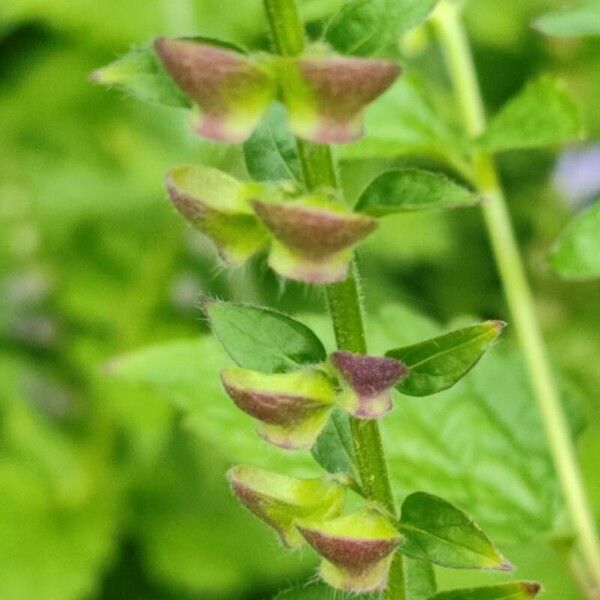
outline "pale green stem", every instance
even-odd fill
[[[382,504],[392,516],[396,515],[395,507],[382,445],[379,427],[376,420],[360,420],[350,417],[350,423],[356,462],[363,490],[368,498]],[[327,297],[337,344],[339,348],[359,354],[367,354],[359,287],[359,275],[354,264],[349,276],[345,281],[327,287]],[[281,55],[295,56],[303,53],[305,41],[304,29],[294,0],[263,0],[276,50]],[[335,165],[330,147],[297,140],[305,182],[309,188],[327,187],[339,189]],[[398,553],[394,559],[385,596],[389,600],[405,600],[402,556]]]
[[[480,150],[473,155],[473,179],[483,196],[483,213],[491,244],[528,372],[530,380],[539,408],[549,445],[570,517],[584,561],[596,588],[600,590],[600,549],[594,516],[587,497],[574,445],[563,409],[559,392],[546,350],[532,295],[493,158],[487,152]],[[475,139],[485,131],[486,121],[483,103],[469,42],[462,21],[459,7],[448,0],[443,0],[434,15],[433,22],[443,49],[467,133]]]

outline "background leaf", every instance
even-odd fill
[[[396,2],[392,0],[349,0],[331,20],[325,33],[326,40],[338,51],[343,54],[366,56],[380,53],[388,49],[390,45],[397,43],[399,38],[402,34],[422,21],[432,9],[438,0],[406,0],[402,2]]]
[[[312,583],[307,585],[282,592],[276,596],[273,600],[376,600],[379,594],[348,594],[334,589],[322,583]]]
[[[498,321],[491,321],[462,329],[407,347],[390,350],[385,355],[401,361],[410,369],[408,375],[395,386],[399,391],[412,396],[425,396],[437,393],[452,386],[472,369],[492,343],[496,340],[505,324]]]
[[[209,301],[204,305],[214,334],[236,363],[245,368],[272,373],[283,372],[295,369],[304,364],[314,364],[325,361],[326,356],[325,349],[315,334],[307,327],[298,321],[288,316],[270,309],[255,307],[248,305]]]
[[[593,206],[578,216],[569,223],[559,237],[551,257],[551,263],[554,270],[564,279],[571,280],[591,279],[600,277],[600,202],[596,202]]]
[[[300,183],[303,179],[301,167],[295,138],[289,130],[286,109],[280,104],[273,104],[270,108],[257,128],[243,146],[245,162],[248,172],[255,181],[277,181],[294,180]]]
[[[398,525],[399,531],[405,535],[406,541],[400,546],[400,551],[410,557],[425,560],[449,568],[482,569],[490,569],[509,570],[510,566],[481,529],[460,509],[444,499],[421,492],[417,492],[407,497],[402,506],[401,517]]]
[[[435,574],[432,564],[429,562],[404,556],[403,558],[404,566],[405,584],[406,600],[430,600],[437,590]]]
[[[582,136],[582,128],[579,110],[574,100],[557,80],[548,76],[543,76],[525,87],[517,96],[510,100],[491,120],[481,141],[486,148],[493,152],[541,147],[576,140]]]
[[[600,35],[600,2],[597,0],[583,0],[545,14],[537,18],[533,24],[536,29],[548,35],[560,37],[573,37],[591,35]]]
[[[533,598],[538,594],[540,587],[538,584],[523,582],[511,583],[493,586],[470,589],[471,590],[458,590],[440,593],[434,596],[431,600],[529,600]]]
[[[478,200],[477,196],[472,192],[441,174],[415,169],[400,169],[386,172],[374,179],[360,195],[355,211],[379,217],[395,213],[427,209],[453,208],[474,205]]]

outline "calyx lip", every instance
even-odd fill
[[[168,73],[182,90],[197,104],[200,111],[200,120],[196,128],[199,134],[216,141],[242,142],[251,134],[270,102],[274,99],[276,86],[272,76],[253,62],[251,58],[230,49],[190,40],[171,39],[162,37],[155,40],[155,50]]]
[[[368,419],[381,417],[392,409],[392,401],[391,388],[400,380],[408,374],[408,370],[404,364],[399,361],[385,357],[368,356],[355,354],[345,351],[336,351],[331,356],[331,362],[341,375],[346,385],[346,390],[341,394],[347,398],[344,403],[354,416]]]

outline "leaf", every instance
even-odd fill
[[[443,113],[432,100],[432,90],[424,87],[414,74],[405,74],[389,90],[365,111],[365,138],[343,146],[340,150],[342,159],[351,160],[377,158],[389,158],[409,154],[425,155],[445,160],[449,156],[460,152],[465,143],[457,129],[450,126],[443,117]]]
[[[489,539],[465,512],[446,500],[423,492],[416,492],[406,498],[403,504],[398,529],[405,536],[406,540],[400,549],[402,553],[412,558],[425,560],[447,568],[513,570],[511,566],[498,551]]]
[[[401,361],[409,368],[409,375],[397,384],[396,388],[403,393],[413,396],[425,396],[437,393],[454,385],[472,369],[492,343],[496,340],[506,323],[499,321],[490,321],[459,330],[413,345],[388,351],[386,355]]]
[[[424,20],[438,0],[406,0],[399,2],[392,0],[349,0],[332,19],[328,25],[325,34],[326,40],[339,52],[344,54],[366,56],[376,54],[386,50],[397,41],[402,34]]]
[[[245,162],[249,173],[255,181],[279,181],[290,180],[302,182],[302,171],[295,139],[287,125],[287,115],[283,106],[279,104],[273,104],[257,128],[243,146]]]
[[[329,472],[335,474],[340,473],[345,474],[355,481],[359,481],[356,469],[350,427],[347,414],[341,409],[337,408],[333,412],[327,425],[318,438],[312,449],[313,458],[324,468]]]
[[[570,222],[558,238],[551,257],[551,263],[554,270],[563,278],[569,280],[580,280],[596,278],[600,277],[600,202],[596,202],[593,206]]]
[[[597,0],[584,0],[554,11],[545,14],[535,20],[533,26],[538,30],[545,34],[560,37],[568,37],[600,35],[600,2]]]
[[[579,110],[574,100],[556,79],[548,76],[543,76],[525,87],[518,95],[509,101],[491,121],[481,141],[486,149],[493,152],[540,147],[562,143],[580,138],[582,134],[582,126]]]
[[[412,558],[405,556],[403,557],[405,580],[405,586],[406,600],[429,600],[435,593],[437,589],[435,574],[432,564],[426,561]]]
[[[284,591],[276,595],[273,600],[375,600],[376,596],[372,594],[366,594],[344,593],[334,589],[322,583],[312,583],[304,586]]]
[[[91,76],[94,82],[104,85],[112,85],[144,101],[174,107],[191,108],[191,102],[170,77],[156,54],[151,44],[140,48],[136,48],[110,64],[95,71]]]
[[[542,588],[539,584],[530,582],[516,582],[493,586],[476,588],[465,590],[456,590],[437,594],[430,600],[529,600],[536,597]]]
[[[397,213],[417,210],[461,207],[475,205],[478,201],[478,197],[471,191],[441,174],[415,169],[398,169],[386,172],[374,179],[362,193],[355,208],[356,211],[379,217]]]
[[[296,369],[299,365],[316,364],[324,361],[326,357],[325,349],[319,339],[308,327],[288,316],[270,309],[209,300],[205,307],[213,332],[234,361],[239,365],[245,368],[271,373],[278,373]]]

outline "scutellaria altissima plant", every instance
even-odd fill
[[[558,115],[560,139],[580,128],[568,98],[552,79],[537,80],[485,128],[460,18],[460,7],[449,0],[442,2],[431,19],[443,45],[462,106],[470,140],[447,152],[447,161],[465,183],[423,169],[401,168],[384,172],[369,183],[351,208],[342,195],[333,146],[360,139],[365,129],[364,112],[402,76],[399,64],[385,54],[402,32],[423,21],[437,3],[433,0],[394,3],[372,0],[350,0],[331,18],[320,41],[309,44],[294,0],[264,0],[273,51],[252,53],[228,43],[203,38],[159,39],[94,73],[96,82],[120,86],[144,99],[190,109],[196,133],[214,141],[243,144],[250,181],[243,181],[212,167],[193,165],[171,168],[165,179],[171,203],[194,227],[211,239],[224,265],[236,268],[260,252],[268,255],[268,265],[282,278],[324,287],[338,348],[327,350],[312,329],[295,319],[267,308],[205,299],[204,310],[214,333],[235,364],[221,370],[221,384],[232,401],[255,421],[258,436],[285,452],[308,448],[325,473],[319,478],[302,479],[248,465],[234,466],[227,475],[232,491],[251,512],[273,529],[285,548],[309,547],[320,556],[319,575],[326,584],[347,594],[373,593],[392,600],[526,600],[537,596],[542,586],[531,582],[512,582],[474,589],[438,592],[432,567],[510,571],[513,567],[465,512],[445,499],[420,491],[407,496],[399,509],[391,490],[378,424],[403,396],[423,398],[452,387],[469,372],[500,335],[504,322],[486,321],[374,357],[367,351],[354,249],[368,236],[375,235],[379,218],[411,211],[475,206],[484,197],[486,216],[495,250],[506,241],[510,260],[497,258],[505,282],[517,271],[517,283],[506,290],[520,331],[532,327],[524,322],[522,269],[506,217],[491,157],[492,152],[554,141],[558,133],[547,134],[547,122]],[[536,121],[520,128],[540,98],[546,104]],[[552,391],[540,404],[552,412]]]

